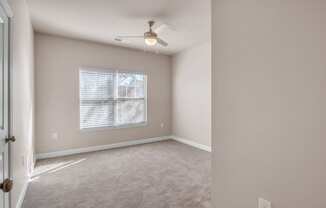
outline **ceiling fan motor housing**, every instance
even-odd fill
[[[148,31],[150,32],[145,32],[144,35],[145,38],[150,38],[154,39],[157,38],[157,34],[154,32]]]

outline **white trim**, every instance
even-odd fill
[[[98,127],[94,127],[86,128],[79,129],[79,131],[83,133],[88,132],[92,132],[105,131],[114,129],[118,129],[135,128],[139,128],[148,126],[148,122],[141,122],[143,123],[129,124],[117,126]]]
[[[20,193],[16,206],[16,208],[22,208],[23,203],[28,187],[29,181],[25,182],[25,183],[22,188],[22,191]]]
[[[36,159],[42,159],[58,157],[71,155],[83,153],[98,151],[111,149],[125,147],[136,145],[143,144],[151,143],[161,141],[172,139],[171,136],[164,136],[160,137],[151,138],[136,140],[123,142],[119,143],[105,145],[97,146],[86,147],[86,148],[71,149],[60,151],[45,153],[36,154]]]
[[[171,136],[172,139],[181,143],[189,145],[202,150],[206,151],[211,152],[211,147],[201,144],[197,143],[198,142],[191,141],[188,139],[181,138],[176,136]]]

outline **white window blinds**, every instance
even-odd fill
[[[145,123],[147,119],[147,103],[146,99],[147,89],[147,78],[145,74],[129,73],[122,73],[111,71],[80,70],[80,128],[83,129],[101,127],[113,127],[126,126]]]

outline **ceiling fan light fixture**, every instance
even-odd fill
[[[155,37],[145,37],[145,43],[149,46],[153,46],[157,44],[157,38]]]

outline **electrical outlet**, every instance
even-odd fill
[[[59,136],[57,132],[55,132],[51,134],[51,138],[55,140],[58,140]]]
[[[164,123],[161,123],[160,126],[162,128],[164,128],[165,124],[164,126]]]
[[[262,198],[259,198],[258,201],[258,208],[272,208],[271,202],[268,201]]]

